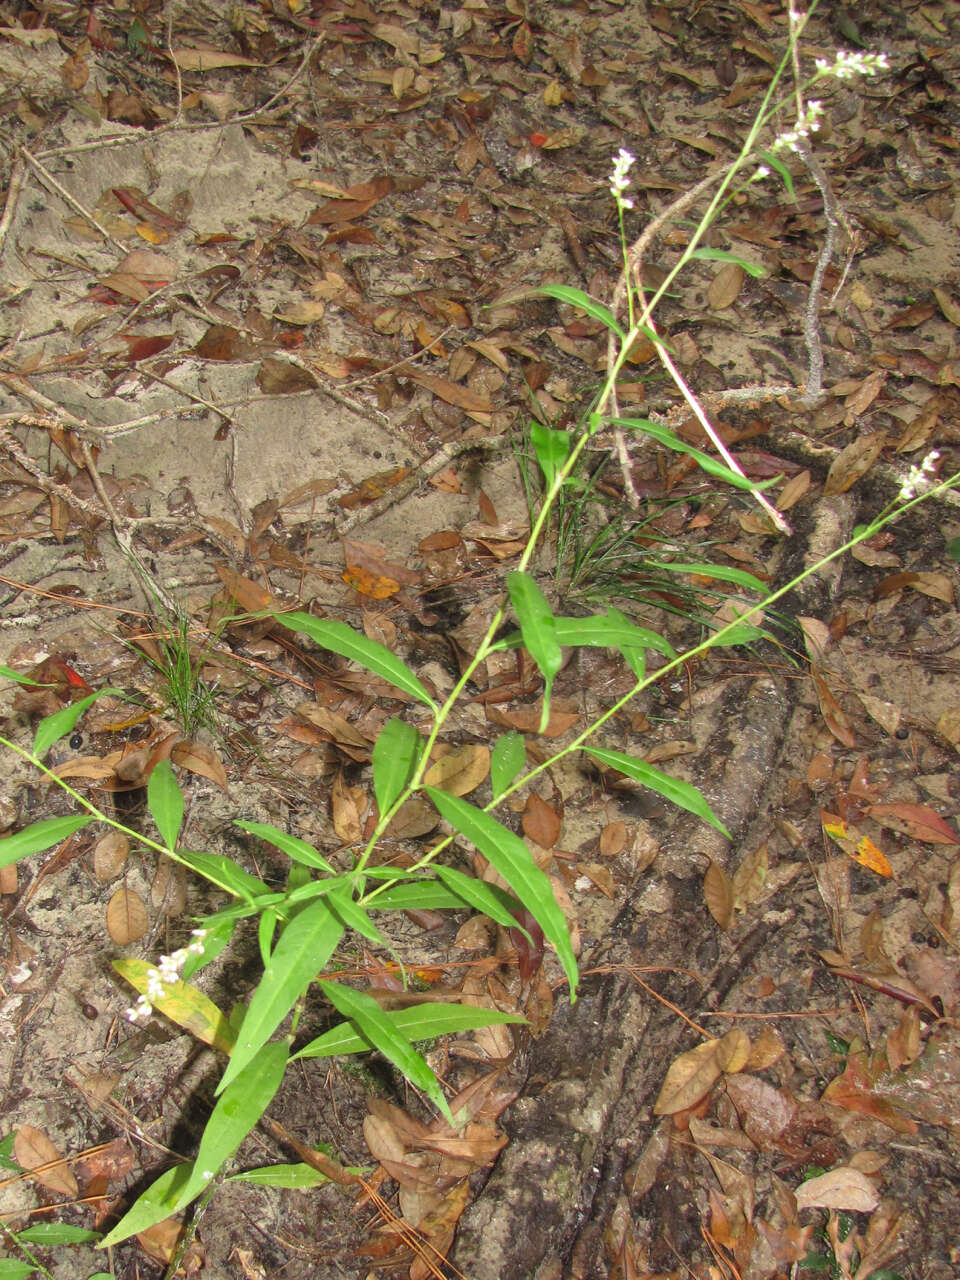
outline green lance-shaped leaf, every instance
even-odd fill
[[[733,838],[716,816],[699,790],[687,782],[666,775],[649,764],[624,753],[599,748],[585,747],[584,751],[592,757],[655,791],[679,807],[688,811],[703,819],[728,838]]]
[[[738,265],[748,274],[755,278],[762,278],[769,274],[768,269],[761,264],[755,263],[724,250],[709,248],[697,248],[691,254],[689,258],[712,261],[718,261]]]
[[[256,1058],[224,1089],[221,1084],[220,1095],[203,1133],[190,1180],[180,1193],[175,1211],[183,1208],[202,1192],[265,1112],[281,1084],[289,1056],[289,1044],[286,1040],[264,1044]]]
[[[780,482],[782,475],[760,483],[752,481],[726,466],[702,451],[688,444],[666,428],[647,419],[635,418],[618,418],[611,420],[612,424],[634,430],[640,430],[666,447],[689,456],[695,460],[703,471],[735,487],[745,490],[760,492]]]
[[[294,861],[307,866],[321,869],[330,874],[334,873],[333,867],[321,854],[304,840],[280,830],[269,824],[242,820],[234,820],[234,824],[250,834],[256,835],[288,855]]]
[[[10,668],[3,664],[0,664],[0,678],[11,680],[23,685],[40,688],[41,687],[49,687],[49,685],[36,681],[25,675]]]
[[[420,734],[413,726],[395,716],[387,721],[380,732],[373,749],[372,758],[374,790],[380,815],[385,814],[395,802],[411,777],[422,752],[423,742]]]
[[[173,1167],[157,1177],[154,1181],[138,1198],[124,1216],[99,1244],[98,1248],[111,1247],[171,1216],[180,1193],[190,1180],[193,1164],[188,1162]]]
[[[376,910],[427,910],[462,909],[466,904],[462,897],[435,878],[429,878],[397,883],[379,893],[370,902],[370,908]]]
[[[757,154],[765,165],[777,172],[783,181],[789,196],[792,201],[796,200],[792,176],[789,169],[780,158],[770,151],[762,151]]]
[[[489,814],[473,806],[463,799],[432,788],[426,788],[427,793],[443,817],[485,856],[540,925],[546,939],[554,945],[569,981],[571,1001],[575,1000],[578,981],[577,967],[567,923],[553,893],[548,876],[537,866],[523,841]]]
[[[347,928],[351,928],[369,941],[386,948],[388,944],[364,908],[354,900],[347,887],[341,887],[330,893],[327,898],[330,908]]]
[[[511,910],[511,906],[520,907],[520,903],[496,887],[449,867],[437,866],[436,872],[439,879],[468,904],[506,928],[517,928],[526,933]]]
[[[35,1272],[37,1268],[32,1264],[13,1259],[0,1259],[0,1280],[24,1280]]]
[[[147,804],[162,838],[168,849],[174,849],[181,829],[184,811],[184,800],[169,759],[162,759],[154,768],[148,781],[147,792]]]
[[[177,856],[179,860],[211,883],[248,903],[279,900],[283,895],[273,895],[268,886],[224,855],[197,851],[179,850]]]
[[[61,842],[95,820],[90,816],[70,816],[39,821],[11,836],[0,838],[0,869],[34,853],[43,851]]]
[[[534,292],[580,308],[593,318],[601,322],[621,339],[625,338],[625,333],[608,308],[580,290],[560,284],[547,284],[537,288]]]
[[[289,1046],[284,1041],[263,1046],[256,1060],[225,1090],[215,1106],[204,1131],[196,1159],[191,1163],[176,1167],[161,1175],[138,1199],[127,1213],[100,1244],[101,1248],[112,1246],[164,1220],[190,1203],[205,1190],[225,1162],[235,1151],[266,1109],[280,1085],[288,1058]]]
[[[705,562],[685,563],[648,560],[644,562],[650,568],[678,574],[694,574],[711,577],[716,580],[729,582],[754,592],[765,593],[768,588],[761,580],[749,573],[731,566],[717,565]]]
[[[564,430],[548,428],[534,421],[530,428],[531,441],[544,477],[545,485],[548,490],[552,487],[557,472],[567,460],[571,449],[570,433]]]
[[[101,1233],[70,1224],[50,1222],[35,1225],[17,1233],[18,1240],[47,1247],[51,1247],[71,1244],[92,1243],[101,1239]]]
[[[311,981],[327,964],[344,932],[344,925],[331,910],[325,898],[319,898],[299,912],[287,926],[280,937],[244,1017],[230,1061],[217,1090],[222,1093],[249,1064],[256,1062],[263,1047]]]
[[[380,1011],[407,1040],[414,1042],[475,1029],[485,1026],[525,1022],[521,1016],[493,1009],[456,1004],[427,1004],[399,1010]],[[315,1058],[368,1052],[375,1046],[350,1023],[342,1023],[311,1041],[291,1057],[291,1061],[301,1058]]]
[[[409,1039],[386,1014],[371,996],[340,984],[320,979],[318,984],[339,1013],[353,1022],[360,1033],[401,1072],[408,1082],[426,1094],[449,1122],[453,1123],[452,1116],[438,1080],[424,1059],[413,1047]]]
[[[307,1164],[300,1163],[265,1166],[247,1171],[230,1175],[224,1182],[246,1182],[261,1186],[291,1190],[309,1190],[324,1184],[330,1180],[327,1175]]]
[[[539,732],[543,733],[549,721],[551,692],[553,681],[562,664],[562,651],[557,635],[556,623],[546,598],[531,576],[515,570],[507,576],[507,586],[521,630],[524,645],[535,661],[544,679],[543,705]]]
[[[425,688],[412,671],[385,646],[368,638],[345,624],[335,621],[318,619],[301,612],[275,615],[278,622],[292,630],[305,634],[321,646],[353,661],[387,680],[391,684],[436,710],[436,705]]]
[[[498,738],[492,750],[490,768],[492,789],[494,797],[499,797],[514,781],[526,764],[526,749],[523,735],[512,729]]]
[[[110,688],[105,688],[67,705],[40,721],[37,727],[33,745],[33,754],[39,759],[43,758],[52,745],[72,732],[75,725],[88,707],[99,698],[107,695],[123,697],[122,691]]]
[[[615,608],[609,607],[604,615],[594,615],[583,618],[571,617],[554,617],[556,635],[561,647],[589,646],[636,650],[651,648],[672,660],[676,655],[670,643],[657,633],[635,624]],[[517,648],[523,641],[522,633],[514,633],[499,640],[492,646],[493,650]]]

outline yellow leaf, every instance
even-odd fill
[[[188,983],[178,980],[171,984],[165,984],[163,998],[150,1000],[154,1007],[173,1022],[182,1027],[203,1042],[226,1054],[231,1054],[235,1043],[235,1033],[218,1007],[204,994]],[[147,996],[150,985],[148,973],[152,966],[145,961],[133,958],[121,958],[113,962],[114,968],[142,995]]]

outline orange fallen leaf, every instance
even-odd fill
[[[883,852],[866,836],[854,826],[843,821],[839,816],[821,810],[821,821],[825,832],[855,861],[880,875],[888,878],[893,875],[893,870]]]

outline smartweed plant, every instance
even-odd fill
[[[225,856],[181,848],[184,798],[169,760],[157,765],[148,782],[148,806],[157,830],[154,838],[130,831],[52,773],[43,760],[98,694],[80,700],[40,722],[30,752],[0,738],[72,797],[78,813],[42,821],[0,841],[0,867],[46,849],[94,822],[122,829],[135,841],[199,874],[233,900],[197,923],[191,943],[153,965],[126,957],[114,965],[140,996],[129,1017],[140,1019],[156,1009],[225,1056],[226,1063],[195,1158],[167,1170],[139,1197],[101,1243],[113,1245],[207,1197],[220,1172],[269,1105],[292,1061],[377,1050],[454,1126],[444,1091],[414,1042],[485,1025],[522,1021],[513,1014],[450,1003],[386,1011],[369,995],[340,982],[318,978],[350,932],[376,947],[389,947],[376,917],[405,909],[473,909],[509,929],[528,911],[554,949],[575,1001],[579,977],[568,925],[547,878],[520,837],[494,815],[507,798],[574,752],[622,773],[728,834],[698,789],[603,743],[603,727],[637,695],[688,660],[716,646],[750,643],[765,635],[755,621],[801,581],[926,497],[956,483],[960,476],[934,483],[929,469],[911,479],[910,490],[847,543],[772,594],[757,580],[737,582],[757,600],[693,648],[678,655],[666,639],[611,608],[589,617],[556,616],[529,568],[555,508],[588,443],[605,429],[641,434],[692,457],[714,482],[734,485],[760,502],[777,528],[785,523],[728,456],[720,463],[652,420],[621,417],[616,404],[616,379],[638,336],[647,335],[686,399],[694,403],[653,323],[655,306],[679,270],[692,260],[731,260],[731,254],[698,246],[740,181],[747,186],[774,169],[790,189],[790,174],[779,155],[814,129],[818,113],[803,106],[804,86],[797,80],[797,124],[757,158],[759,138],[774,116],[774,90],[792,61],[803,22],[792,24],[791,43],[737,159],[727,171],[705,179],[654,221],[658,227],[716,188],[687,246],[657,292],[646,298],[640,289],[638,267],[652,230],[631,247],[622,231],[632,157],[621,151],[610,179],[623,239],[623,275],[610,308],[578,290],[553,284],[541,290],[601,320],[611,335],[606,381],[584,415],[579,432],[538,427],[532,438],[545,493],[517,568],[507,576],[506,599],[446,700],[439,704],[411,668],[385,647],[338,621],[318,619],[305,612],[277,613],[276,623],[375,674],[412,699],[429,720],[425,733],[398,716],[385,723],[372,752],[372,781],[379,814],[374,831],[347,871],[339,871],[309,843],[265,823],[238,820],[236,826],[287,854],[292,864],[285,887],[275,890]],[[635,677],[632,688],[556,754],[527,770],[525,740],[517,731],[502,735],[491,750],[491,798],[482,808],[424,781],[432,753],[470,679],[491,654],[523,646],[544,680],[540,731],[549,722],[552,687],[566,647],[589,646],[616,649]],[[226,947],[244,919],[256,919],[264,973],[246,1004],[230,1015],[217,1008],[190,980]],[[407,868],[377,864],[373,854],[399,809],[416,794],[430,801],[451,831]],[[343,1021],[295,1049],[302,1000],[314,984]],[[479,851],[508,887],[504,890],[446,864],[443,854],[457,839]],[[817,68],[813,77],[874,73],[883,60],[860,53]],[[673,573],[701,572],[704,566],[671,564]],[[661,665],[648,673],[647,654],[653,652]],[[510,614],[516,629],[501,634]]]

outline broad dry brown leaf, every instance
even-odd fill
[[[115,878],[122,871],[129,853],[130,844],[127,836],[120,831],[110,830],[98,839],[93,850],[94,875],[100,884],[104,884]]]
[[[536,793],[532,792],[527,798],[525,810],[522,816],[522,827],[525,835],[543,848],[552,849],[559,839],[561,830],[561,820],[559,814]]]
[[[830,466],[824,487],[824,494],[829,496],[845,492],[867,473],[879,456],[886,442],[886,434],[880,431],[869,435],[863,435],[841,450]]]
[[[214,749],[194,740],[183,740],[174,746],[170,757],[173,762],[195,774],[214,782],[225,792],[229,794],[227,777],[224,766]]]
[[[481,744],[467,744],[444,755],[427,770],[423,780],[426,784],[457,796],[467,795],[482,783],[489,773],[490,753],[488,748]]]
[[[733,892],[730,879],[725,870],[712,859],[704,876],[704,895],[706,904],[711,915],[719,926],[726,931],[730,928],[733,915]]]
[[[676,1114],[693,1106],[706,1096],[723,1073],[717,1058],[716,1046],[718,1041],[708,1041],[681,1055],[671,1063],[654,1107],[654,1113],[658,1115]]]
[[[134,891],[125,887],[120,887],[111,898],[106,908],[106,921],[108,930],[113,941],[122,946],[138,940],[147,932],[149,920],[146,908],[140,896]]]
[[[78,1184],[70,1168],[64,1163],[61,1154],[50,1140],[41,1130],[29,1125],[20,1125],[14,1140],[13,1154],[17,1163],[23,1168],[31,1171],[36,1181],[55,1193],[74,1198],[79,1194]],[[49,1164],[53,1167],[43,1168]]]
[[[795,1193],[798,1210],[813,1208],[823,1208],[856,1212],[872,1212],[879,1203],[879,1196],[873,1182],[858,1170],[850,1166],[840,1166],[826,1173],[807,1180],[796,1189]]]

